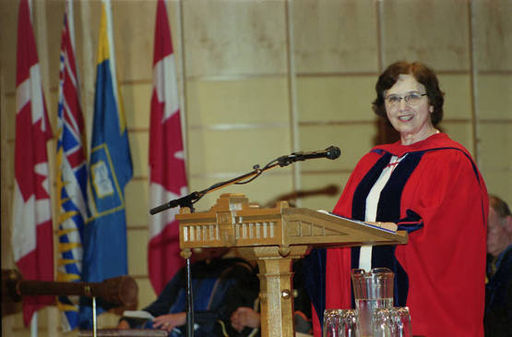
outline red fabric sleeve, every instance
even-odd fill
[[[486,223],[488,208],[487,192],[481,176],[475,171],[469,158],[459,150],[441,150],[426,153],[419,166],[413,173],[405,186],[402,197],[402,216],[408,208],[422,216],[424,224],[423,229],[410,233],[408,245],[397,246],[396,253],[397,258],[409,276],[409,289],[407,303],[411,311],[414,335],[462,337],[483,336],[483,318],[485,295],[485,265]]]

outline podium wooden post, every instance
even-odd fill
[[[407,233],[379,228],[377,224],[370,225],[307,209],[291,208],[284,202],[273,208],[261,208],[250,203],[243,194],[222,194],[210,211],[193,213],[187,208],[182,209],[176,217],[180,224],[180,246],[183,251],[193,248],[237,247],[242,257],[258,262],[260,273],[261,332],[263,337],[294,337],[293,315],[292,260],[303,257],[310,247],[358,246],[366,244],[377,245],[407,244]]]

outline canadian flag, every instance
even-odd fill
[[[187,194],[188,192],[184,158],[178,97],[178,89],[175,63],[166,6],[163,0],[159,0],[157,6],[154,51],[153,74],[153,90],[151,104],[150,139],[149,150],[150,182],[150,206],[154,207]],[[150,238],[148,248],[148,261],[150,282],[158,295],[178,269],[184,265],[184,259],[180,256],[178,222],[174,219],[179,209],[170,209],[151,216],[150,221]]]
[[[15,261],[24,279],[50,281],[54,281],[54,259],[49,176],[47,149],[47,142],[52,136],[48,119],[44,95],[41,84],[40,72],[28,1],[21,0],[19,9],[17,47],[16,110],[15,169],[14,206],[14,214],[12,240]],[[28,325],[34,312],[44,306],[55,302],[55,298],[46,296],[24,297],[23,301],[24,309],[24,324]]]

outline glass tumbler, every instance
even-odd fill
[[[328,309],[324,311],[323,337],[354,337],[358,336],[358,315],[356,310],[350,309]]]
[[[373,335],[375,337],[412,337],[411,324],[411,320],[408,307],[394,307],[390,308],[379,308],[375,310],[372,321]]]

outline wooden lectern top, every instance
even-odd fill
[[[337,246],[385,245],[403,244],[407,243],[407,233],[403,231],[396,231],[396,225],[387,222],[383,227],[378,223],[368,223],[352,220],[328,213],[302,208],[290,208],[286,202],[281,202],[274,208],[262,208],[249,202],[243,194],[222,194],[210,211],[191,213],[188,208],[181,209],[180,213],[176,217],[180,224],[180,245],[182,249],[204,247],[237,247],[270,246],[290,247],[296,245],[320,247]]]
[[[281,202],[274,208],[262,208],[249,202],[243,194],[223,194],[211,209],[204,212],[190,213],[190,209],[184,207],[176,217],[179,221],[180,245],[184,257],[190,256],[190,248],[238,247],[241,256],[250,260],[256,260],[258,264],[260,281],[261,333],[263,337],[294,337],[293,319],[292,280],[293,273],[291,269],[292,259],[302,258],[310,247],[314,247],[403,244],[407,243],[407,234],[404,230],[396,232],[396,225],[391,223],[389,228],[384,228],[377,223],[372,224],[348,219],[331,214],[302,208],[290,208],[286,202]]]

